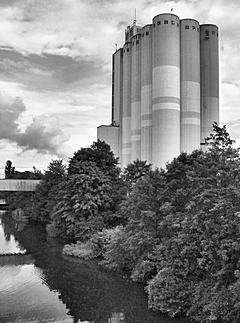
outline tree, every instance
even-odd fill
[[[147,161],[142,161],[138,159],[127,165],[123,171],[122,177],[125,182],[126,182],[129,189],[130,191],[132,188],[136,183],[139,179],[148,174],[151,170],[151,164],[147,164]]]
[[[8,179],[12,178],[15,170],[15,167],[12,167],[12,162],[9,160],[7,160],[5,168],[5,178]]]
[[[182,154],[167,165],[166,170],[161,171],[158,183],[158,188],[153,191],[148,176],[138,181],[127,200],[119,211],[129,215],[129,219],[119,238],[109,244],[105,257],[109,266],[113,265],[128,271],[134,279],[146,281],[150,307],[172,316],[179,315],[187,315],[191,318],[205,323],[214,321],[239,323],[240,313],[239,297],[240,275],[240,162],[239,149],[235,149],[226,128],[214,124],[213,133],[205,142],[207,147],[206,151],[195,151],[191,154]],[[121,256],[117,260],[118,249]]]
[[[103,175],[108,177],[111,182],[112,189],[109,193],[111,198],[113,201],[111,208],[108,215],[109,219],[109,224],[114,225],[119,224],[119,219],[116,218],[115,214],[118,209],[120,204],[126,195],[126,187],[123,182],[122,178],[120,178],[120,168],[116,165],[118,165],[118,158],[115,158],[113,153],[111,150],[109,145],[102,141],[98,140],[99,141],[93,143],[89,148],[82,148],[76,152],[74,154],[69,163],[68,170],[68,175],[74,175],[82,172],[82,166],[84,171],[86,167],[86,162],[94,163]]]
[[[62,160],[54,160],[50,162],[47,170],[43,175],[41,183],[37,186],[34,197],[33,215],[35,220],[49,222],[51,213],[52,213],[56,203],[56,197],[58,190],[59,185],[64,181],[66,174],[66,166],[64,165]]]
[[[57,203],[52,214],[53,226],[57,234],[65,235],[73,241],[89,239],[93,233],[104,228],[104,213],[112,208],[113,201],[111,197],[111,193],[112,187],[111,182],[108,176],[104,175],[102,171],[98,168],[94,162],[83,161],[76,174],[70,174],[61,185],[57,197]]]
[[[95,163],[96,165],[105,175],[115,178],[119,176],[120,170],[117,166],[118,162],[118,158],[115,158],[113,153],[111,150],[109,145],[102,141],[98,140],[98,141],[93,143],[90,147],[86,148],[82,148],[74,153],[73,157],[69,160],[68,173],[71,174],[76,174],[79,170],[80,164],[86,161]]]

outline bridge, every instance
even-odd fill
[[[25,179],[0,179],[0,191],[19,191],[30,191],[28,192],[34,191],[36,190],[36,186],[41,182],[41,180]]]

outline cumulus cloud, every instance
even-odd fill
[[[0,93],[0,140],[7,140],[18,145],[23,151],[30,150],[35,150],[40,153],[57,155],[63,157],[64,153],[63,153],[66,143],[69,139],[60,128],[57,118],[55,116],[47,115],[39,116],[33,119],[32,123],[28,125],[24,130],[21,130],[19,126],[18,120],[26,110],[26,108],[23,102],[20,98],[13,98]]]

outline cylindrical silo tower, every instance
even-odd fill
[[[200,56],[201,62],[200,66],[201,70],[201,141],[204,142],[204,139],[209,136],[212,131],[212,125],[215,121],[219,123],[219,64],[218,41],[218,27],[215,25],[209,24],[205,24],[200,26]]]
[[[137,159],[141,159],[141,34],[137,34],[131,38],[132,53],[131,70],[131,162]]]
[[[195,149],[200,149],[200,27],[198,21],[191,19],[184,19],[180,21],[181,31],[180,37],[181,47],[181,151],[184,152],[190,153]]]
[[[122,147],[122,159],[121,166],[125,168],[127,164],[131,162],[131,57],[131,42],[126,42],[123,47],[123,95],[122,118],[122,127],[121,131]]]
[[[122,77],[123,71],[123,50],[124,49],[120,48],[113,54],[112,59],[112,124],[117,125],[121,124],[120,123],[121,114],[122,106],[122,91],[123,81]]]
[[[170,14],[161,14],[153,18],[152,60],[152,146],[152,161],[154,166],[163,167],[170,161],[180,153],[180,30],[179,19],[176,15]]]
[[[147,25],[142,28],[141,47],[141,160],[146,160],[151,164],[152,156],[152,25]]]

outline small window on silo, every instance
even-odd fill
[[[195,30],[197,28],[194,26],[192,26],[192,30]]]
[[[187,25],[186,24],[185,29],[189,29],[189,25]]]
[[[209,37],[209,31],[207,29],[205,32],[205,37]]]
[[[127,48],[127,52],[129,52],[129,48]]]
[[[146,35],[149,35],[149,31],[146,31]]]
[[[172,25],[175,25],[175,21],[173,19],[171,22]]]
[[[164,20],[164,24],[168,24],[168,20]]]
[[[159,21],[158,20],[157,25],[160,25],[161,23],[161,21]]]

